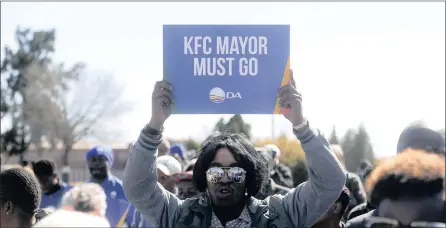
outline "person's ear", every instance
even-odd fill
[[[13,213],[14,207],[11,201],[8,201],[3,205],[5,212],[6,215],[11,215]]]
[[[335,202],[335,203],[332,208],[332,213],[336,215],[337,215],[341,212],[342,206],[343,205],[339,202]]]

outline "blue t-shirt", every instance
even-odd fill
[[[127,201],[122,185],[122,181],[118,178],[110,174],[108,176],[100,185],[103,189],[107,197],[107,199],[110,197],[114,199],[121,199]],[[87,182],[92,182],[90,178]]]
[[[113,199],[108,197],[107,200],[106,218],[107,218],[112,228],[113,227],[130,227],[133,219],[134,209],[134,207],[128,202],[124,200],[120,199]]]
[[[62,182],[61,184],[61,188],[56,192],[53,193],[49,195],[42,193],[40,208],[47,208],[51,207],[55,209],[56,208],[58,207],[61,201],[64,194],[72,188],[72,186]]]

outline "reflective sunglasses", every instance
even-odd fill
[[[414,221],[412,222],[408,225],[404,225],[402,224],[398,221],[394,219],[379,217],[371,217],[367,219],[366,223],[366,227],[369,228],[422,228],[446,228],[446,224],[444,223],[436,222]]]
[[[215,184],[216,183],[220,182],[220,180],[224,177],[225,173],[226,173],[229,179],[235,183],[243,183],[245,180],[246,176],[246,172],[243,168],[237,167],[210,167],[206,172],[206,177],[208,181]]]

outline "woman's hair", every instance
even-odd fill
[[[397,200],[402,197],[417,198],[434,196],[444,192],[445,170],[445,157],[436,154],[428,153],[423,150],[407,149],[392,159],[387,160],[380,164],[375,168],[367,179],[365,187],[372,205],[378,206],[383,199]]]
[[[98,212],[101,216],[105,216],[107,204],[106,199],[106,195],[104,191],[101,186],[95,183],[83,183],[74,187],[64,194],[60,203],[61,207],[67,206],[72,208],[76,211],[87,213],[91,213]]]
[[[100,227],[104,228],[106,227],[110,227],[110,225],[106,218],[102,216],[97,216],[86,213],[74,211],[58,210],[51,214],[47,216],[41,220],[33,227],[36,228],[62,227]]]
[[[203,144],[200,153],[193,170],[193,181],[195,185],[200,192],[205,192],[207,187],[206,172],[214,158],[217,151],[221,148],[227,148],[233,155],[235,159],[247,173],[245,182],[247,190],[248,196],[255,196],[266,182],[267,184],[268,176],[268,169],[263,157],[257,152],[253,144],[248,141],[243,135],[225,132],[223,133],[216,133],[210,136]]]
[[[0,173],[0,202],[3,206],[3,204],[9,201],[16,207],[17,207],[24,213],[25,219],[30,219],[37,211],[39,207],[41,199],[41,189],[38,181],[34,174],[24,168],[19,168],[12,168],[5,170]]]

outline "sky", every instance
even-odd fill
[[[362,122],[368,131],[377,157],[394,156],[399,133],[410,123],[417,120],[423,120],[433,129],[445,128],[445,12],[444,3],[421,2],[329,3],[325,2],[309,3],[129,3],[122,2],[96,3],[45,3],[1,2],[1,46],[14,45],[14,32],[17,25],[34,29],[56,29],[56,60],[71,64],[81,61],[86,63],[89,68],[111,73],[125,86],[124,99],[133,102],[132,110],[110,124],[110,128],[119,129],[121,134],[115,141],[126,142],[136,140],[141,129],[150,120],[151,108],[151,92],[156,81],[162,79],[162,24],[289,24],[291,28],[291,63],[298,89],[303,93],[303,112],[314,127],[319,128],[328,137],[334,125],[340,137],[348,128],[355,128]],[[208,135],[220,117],[228,119],[231,115],[173,115],[165,123],[165,136],[175,138],[193,138],[202,139]],[[244,115],[244,120],[251,125],[254,138],[263,138],[285,134],[292,137],[291,125],[283,116],[259,115]]]

